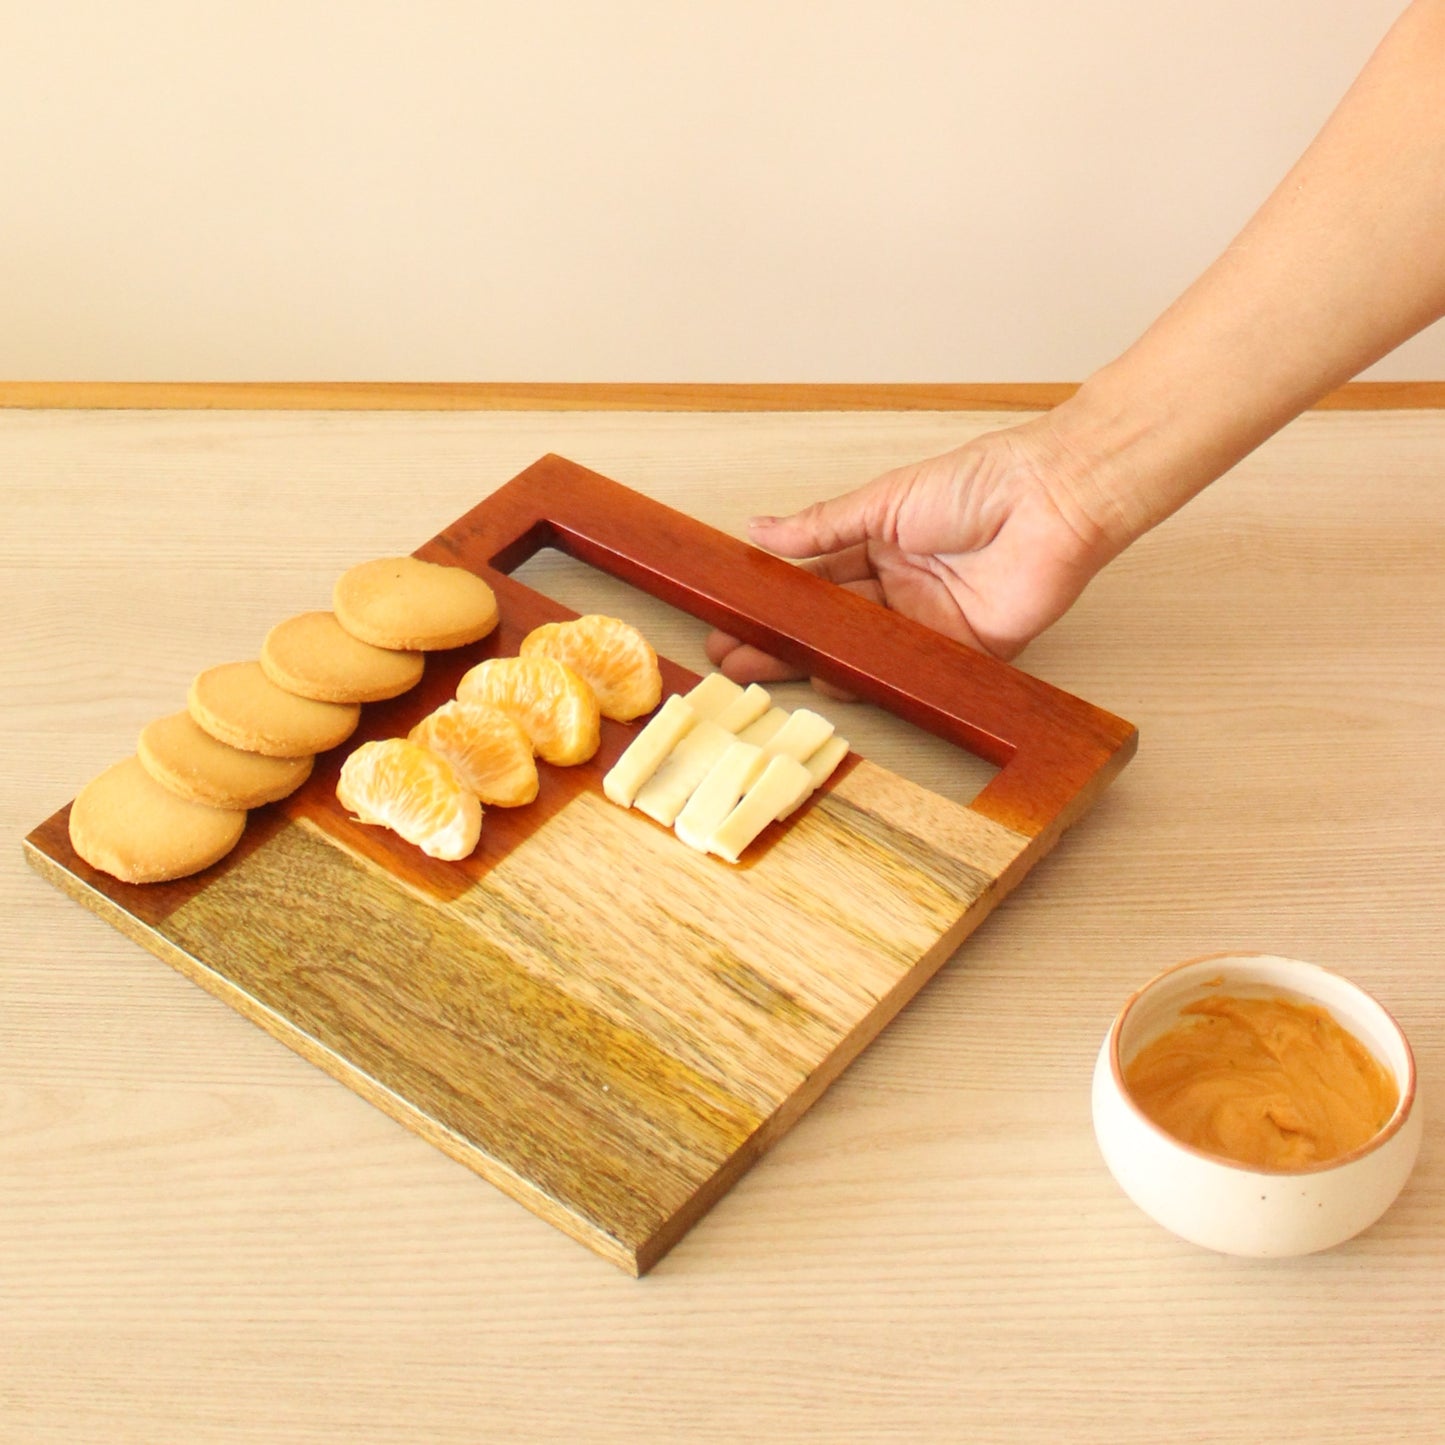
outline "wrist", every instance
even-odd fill
[[[1068,489],[1073,502],[1097,531],[1112,557],[1174,512],[1218,475],[1211,458],[1188,437],[1188,415],[1165,395],[1120,372],[1114,362],[1090,376],[1073,396],[1038,420],[1054,452],[1054,469]]]

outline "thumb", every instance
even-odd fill
[[[813,504],[787,517],[754,517],[747,522],[751,540],[779,555],[798,558],[830,554],[869,540],[887,540],[891,531],[892,498],[897,474],[888,473],[846,494]]]

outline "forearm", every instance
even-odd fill
[[[1047,424],[1077,468],[1080,502],[1117,550],[1171,513],[1318,398],[1445,313],[1445,0],[1416,0],[1387,36],[1319,136],[1233,244],[1127,352],[1089,379],[1076,397],[1051,413]]]

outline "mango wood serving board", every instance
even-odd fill
[[[290,800],[252,813],[240,847],[212,870],[172,884],[132,887],[89,868],[70,848],[64,808],[25,839],[30,862],[57,885],[344,1083],[562,1229],[634,1274],[647,1270],[816,1099],[1123,766],[1136,744],[1131,725],[560,458],[546,456],[419,549],[418,556],[469,566],[497,589],[503,622],[482,644],[429,657],[423,684],[402,698],[365,708],[361,728]],[[543,546],[555,546],[887,708],[1001,766],[974,803],[962,807],[852,755],[805,808],[761,837],[738,868],[691,852],[651,820],[605,801],[600,779],[641,725],[607,724],[594,762],[567,770],[545,767],[538,802],[521,810],[488,809],[479,851],[461,864],[434,863],[386,831],[355,824],[334,799],[340,761],[364,739],[397,735],[453,694],[460,675],[484,656],[513,654],[530,628],[571,614],[507,574]],[[687,689],[696,677],[663,659],[666,691]]]

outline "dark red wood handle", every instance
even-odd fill
[[[1051,838],[1083,810],[1134,752],[1138,734],[1131,724],[1000,661],[969,649],[902,616],[558,456],[548,454],[484,500],[432,545],[470,567],[510,572],[543,546],[554,546],[798,667],[863,697],[1001,767],[971,807],[1032,838]]]

